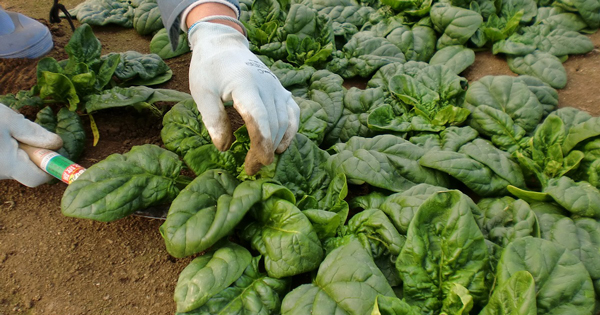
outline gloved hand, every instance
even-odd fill
[[[36,166],[29,158],[26,152],[18,148],[18,141],[32,146],[54,150],[59,149],[63,143],[61,137],[48,131],[39,125],[27,119],[22,115],[17,113],[11,109],[0,103],[0,180],[5,179],[14,179],[27,186],[31,187],[35,187],[49,181],[52,177]]]
[[[234,107],[243,119],[248,129],[251,142],[251,146],[245,160],[245,168],[248,175],[253,175],[264,165],[270,164],[274,157],[274,152],[281,153],[287,148],[298,130],[300,111],[291,94],[281,84],[276,76],[250,51],[247,39],[239,32],[231,27],[217,23],[201,22],[191,28],[188,35],[192,53],[189,77],[190,90],[201,114],[205,125],[216,147],[222,151],[227,150],[233,142],[231,126],[222,102],[233,101]]]

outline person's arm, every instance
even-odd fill
[[[33,146],[53,150],[59,149],[63,144],[62,139],[57,135],[48,131],[39,125],[31,121],[4,105],[0,103],[0,180],[5,179],[14,179],[27,186],[31,187],[35,187],[49,181],[52,177],[36,166],[29,158],[26,152],[19,148],[19,142]]]
[[[231,9],[234,13],[233,17],[238,18],[240,8],[238,0],[161,0],[157,0],[158,5],[164,25],[167,30],[168,35],[173,48],[174,49],[177,47],[179,35],[182,30],[187,31],[188,26],[186,24],[186,17],[190,11],[198,5],[205,3],[216,4],[220,4],[227,8]]]

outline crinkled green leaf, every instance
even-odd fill
[[[475,303],[481,303],[487,299],[489,288],[484,279],[488,269],[488,251],[482,234],[478,227],[472,214],[472,208],[476,208],[475,204],[467,197],[458,191],[447,191],[433,194],[421,205],[409,227],[406,243],[402,249],[397,261],[396,266],[403,281],[404,298],[408,303],[422,308],[422,313],[436,313],[441,310],[443,301],[450,293],[454,284],[460,285],[468,290]]]
[[[473,113],[479,105],[484,105],[489,106],[506,113],[513,121],[527,132],[534,130],[541,120],[543,112],[543,108],[535,94],[529,90],[528,86],[517,78],[506,76],[486,76],[472,83],[466,93],[465,106]],[[471,120],[471,126],[480,132],[486,134],[485,129],[474,120]]]
[[[535,215],[527,203],[522,200],[516,200],[507,196],[496,199],[482,199],[477,204],[481,211],[481,215],[476,215],[475,217],[482,232],[487,239],[505,248],[511,241],[522,237],[529,236],[539,237],[540,233],[538,223]]]
[[[40,98],[43,99],[50,97],[55,100],[69,103],[68,108],[73,111],[77,110],[80,99],[73,83],[68,77],[60,73],[55,73],[47,71],[42,71],[41,75],[41,79],[38,80],[38,86],[40,89]]]
[[[78,161],[85,147],[86,136],[82,121],[78,114],[75,112],[70,111],[64,107],[55,115],[50,107],[46,107],[39,111],[36,117],[36,122],[48,130],[59,135],[63,141],[63,147],[56,151],[60,154],[73,161]]]
[[[287,289],[289,282],[287,279],[278,279],[272,278],[261,272],[259,264],[261,256],[253,258],[251,262],[246,268],[243,273],[232,285],[213,296],[203,305],[185,314],[185,315],[206,314],[271,314],[280,311],[281,300]],[[184,315],[179,312],[177,315]]]
[[[320,144],[323,140],[325,136],[325,131],[328,125],[328,117],[326,109],[322,105],[321,103],[301,98],[294,98],[300,109],[300,124],[298,132],[299,133],[304,135],[317,144]]]
[[[442,151],[433,150],[426,153],[419,161],[420,165],[447,173],[459,180],[476,193],[481,196],[501,196],[507,193],[506,187],[510,184],[519,187],[524,187],[524,182],[523,175],[518,164],[511,159],[509,154],[494,147],[494,146],[482,139],[477,139],[472,142],[461,147],[460,152]]]
[[[536,96],[544,109],[544,117],[557,108],[558,104],[558,92],[548,84],[544,82],[538,78],[531,76],[526,75],[522,75],[518,78],[525,83],[528,87]]]
[[[272,178],[281,183],[293,192],[297,200],[301,200],[309,196],[313,198],[319,203],[326,197],[328,187],[334,175],[325,165],[329,156],[327,152],[322,150],[305,136],[298,134],[285,152],[280,155],[277,161],[276,168]],[[296,167],[301,164],[303,167]]]
[[[499,287],[503,287],[517,272],[526,271],[532,275],[535,282],[535,292],[538,314],[592,314],[594,307],[594,293],[591,279],[580,260],[563,247],[541,238],[525,237],[511,242],[504,251],[498,266],[497,277]]]
[[[587,218],[570,218],[558,213],[552,212],[545,209],[537,208],[536,214],[540,223],[541,233],[541,237],[545,239],[561,245],[568,249],[571,253],[578,257],[586,268],[590,276],[595,283],[600,277],[600,223],[593,219]],[[595,285],[596,293],[599,288]]]
[[[392,289],[381,272],[374,263],[372,257],[357,240],[351,240],[349,243],[333,250],[321,264],[313,283],[301,285],[286,295],[282,302],[281,313],[285,315],[294,314],[330,314],[341,313],[362,315],[371,313],[375,299],[378,295],[395,296]]]
[[[508,152],[513,152],[521,147],[521,143],[526,133],[524,129],[519,125],[514,123],[510,116],[502,110],[485,105],[478,105],[473,111],[471,117],[471,124],[478,127],[481,132],[489,137],[494,145]]]
[[[84,63],[90,65],[98,61],[101,54],[101,45],[99,40],[95,36],[91,27],[87,24],[83,24],[76,29],[65,47],[65,51],[69,57],[68,66],[74,63]],[[87,23],[85,22],[80,19],[81,23]]]
[[[393,43],[400,48],[407,60],[427,62],[431,58],[435,51],[436,42],[437,38],[433,29],[425,26],[416,25],[412,28],[406,27],[400,27],[393,30],[393,31],[386,35],[386,39]]]
[[[92,25],[100,25],[115,24],[127,27],[133,27],[133,22],[134,10],[129,1],[123,0],[89,0],[80,4],[73,9],[76,13],[76,18],[82,23],[86,23]]]
[[[600,3],[595,0],[559,0],[556,4],[561,7],[565,8],[567,10],[577,12],[584,19],[588,26],[592,29],[598,29],[600,26]]]
[[[225,171],[217,170],[210,170],[199,176],[180,192],[171,205],[166,221],[160,226],[160,232],[165,241],[167,251],[174,257],[184,257],[204,251],[231,232],[241,220],[253,202],[245,203],[235,191],[239,183],[235,178]],[[253,197],[255,203],[257,197]]]
[[[417,315],[421,314],[420,310],[417,308],[396,297],[391,297],[380,295],[376,297],[374,308],[371,315]]]
[[[205,304],[208,300],[221,292],[230,286],[234,281],[238,280],[252,260],[252,256],[248,250],[241,246],[230,242],[225,242],[216,248],[193,260],[181,273],[175,288],[174,299],[177,305],[177,312],[189,312]]]
[[[556,57],[554,55],[536,50],[533,52],[524,56],[507,57],[508,64],[511,70],[517,74],[534,76],[540,79],[544,82],[555,88],[560,89],[565,87],[567,83],[567,73],[560,60]]]
[[[597,188],[586,182],[574,182],[571,178],[564,176],[556,179],[551,179],[548,181],[548,185],[544,192],[549,194],[555,201],[571,213],[582,216],[589,217],[600,218],[600,192]]]
[[[369,31],[363,31],[354,35],[346,45],[342,49],[333,54],[333,59],[327,65],[327,69],[340,75],[345,78],[351,78],[357,76],[366,78],[383,66],[395,62],[405,63],[406,59],[401,49],[385,38],[375,36]]]
[[[482,16],[478,13],[470,10],[457,7],[442,3],[436,3],[431,8],[430,17],[435,29],[442,34],[437,42],[437,48],[441,49],[447,46],[458,45],[463,45],[475,32],[483,22]]]
[[[174,51],[168,36],[168,34],[165,28],[162,28],[154,35],[150,43],[149,49],[151,53],[156,54],[164,60],[176,57],[184,54],[190,51],[188,43],[186,34],[182,32],[178,37],[178,44]]]
[[[5,95],[0,95],[0,103],[1,103],[15,110],[18,110],[23,107],[26,106],[42,107],[44,104],[42,100],[39,96],[35,96],[31,91],[22,90],[14,94],[9,93]],[[34,86],[33,90],[34,89],[38,86]]]
[[[183,157],[189,150],[211,143],[211,138],[203,124],[201,116],[194,101],[190,99],[179,103],[175,105],[164,115],[162,123],[163,127],[161,130],[161,138],[166,148]]]
[[[154,145],[134,146],[129,152],[122,154],[114,154],[90,167],[75,181],[68,186],[62,198],[61,209],[64,215],[72,217],[92,219],[100,221],[113,221],[124,217],[147,207],[172,201],[179,192],[176,184],[182,165],[176,154]]]
[[[454,72],[458,74],[462,72],[475,62],[475,53],[470,49],[460,45],[455,45],[453,46],[448,46],[436,51],[429,62],[429,64],[433,65],[440,64],[450,68]]]
[[[133,26],[134,28],[139,34],[144,35],[150,34],[163,28],[163,24],[157,2],[155,1],[144,1],[142,4],[134,9]]]
[[[323,258],[323,250],[316,232],[308,219],[295,205],[295,199],[291,191],[283,186],[267,182],[266,180],[258,180],[254,182],[243,182],[239,187],[248,183],[243,189],[249,193],[248,189],[262,194],[259,204],[250,209],[250,214],[256,221],[249,224],[242,232],[242,237],[251,242],[253,248],[260,252],[265,258],[265,268],[269,276],[277,278],[292,276],[317,269]]]
[[[444,298],[440,315],[450,315],[448,314],[464,315],[462,314],[468,315],[473,307],[473,299],[469,292],[466,288],[461,285],[457,283],[452,283],[448,292],[448,295]]]
[[[384,199],[379,207],[390,219],[399,232],[403,235],[407,234],[410,223],[418,209],[430,196],[437,192],[447,190],[447,188],[429,185],[430,184],[419,184],[403,192],[393,194]]]
[[[500,41],[494,44],[493,49],[493,54],[502,53],[516,55],[526,55],[538,50],[549,53],[557,57],[574,54],[583,54],[593,50],[593,44],[589,38],[577,32],[568,30],[563,28],[556,28],[550,25],[544,25],[540,24],[524,28],[522,33],[516,33],[505,40]]]
[[[115,71],[115,75],[120,81],[136,80],[136,85],[142,85],[145,83],[139,83],[148,81],[157,84],[152,81],[153,79],[166,73],[170,70],[168,66],[157,54],[143,54],[136,51],[128,51],[126,52],[120,53],[120,62]],[[105,58],[109,58],[114,53],[110,53],[102,57]]]
[[[343,113],[344,105],[344,97],[346,90],[342,85],[343,81],[343,78],[327,70],[319,70],[312,75],[310,82],[307,98],[318,103],[319,103],[326,112],[327,116],[327,126],[325,133],[329,132],[335,125]]]
[[[535,282],[531,274],[525,270],[515,272],[502,286],[496,288],[493,292],[488,303],[481,312],[480,315],[502,315],[506,314],[521,315],[537,315]]]
[[[384,92],[382,88],[374,88],[360,89],[353,87],[348,90],[344,97],[344,108],[341,116],[333,128],[327,134],[324,140],[326,143],[347,142],[352,136],[370,137],[376,133],[368,127],[368,118],[371,112],[382,105],[385,100],[384,96]]]
[[[568,133],[562,145],[562,150],[565,154],[569,152],[574,148],[581,142],[591,138],[596,137],[600,135],[600,118],[594,117],[589,119],[584,122],[575,125],[569,126]]]
[[[337,144],[331,149],[338,153],[331,155],[327,163],[332,171],[344,173],[350,182],[361,183],[365,182],[377,187],[393,191],[402,191],[420,183],[426,183],[441,186],[447,186],[447,177],[437,171],[419,166],[419,159],[425,154],[425,150],[399,137],[391,135],[380,135],[372,138],[353,137],[346,143]]]

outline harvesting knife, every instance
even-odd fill
[[[31,160],[41,169],[52,176],[67,184],[69,184],[76,180],[86,169],[56,152],[51,150],[33,147],[19,142],[19,148],[26,152]],[[162,220],[166,220],[167,214],[169,209],[169,205],[160,205],[156,206],[153,206],[134,212],[133,215],[142,217]]]

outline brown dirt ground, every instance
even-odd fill
[[[132,216],[112,223],[103,223],[64,217],[60,211],[60,200],[66,186],[62,184],[46,185],[33,189],[25,187],[13,181],[0,181],[0,315],[17,314],[173,314],[175,307],[172,296],[179,273],[191,259],[173,259],[166,251],[158,229],[162,221]],[[100,143],[94,147],[90,137],[80,164],[87,168],[110,154],[127,152],[132,146],[147,143],[161,144],[160,136],[161,118],[129,110],[113,110],[109,112],[95,114],[95,119],[100,129]],[[600,34],[590,36],[597,49],[583,56],[573,56],[564,64],[570,77],[567,87],[559,91],[561,106],[574,106],[588,111],[595,116],[600,115]],[[148,54],[149,37],[139,36],[134,30],[117,27],[93,27],[103,46],[103,53],[133,50]],[[0,95],[30,88],[35,82],[35,60],[0,60]],[[486,75],[514,75],[508,68],[504,59],[487,53],[478,53],[476,61],[463,75],[471,81]],[[0,5],[7,10],[24,13],[47,24],[48,14],[52,1],[20,0],[1,0]],[[173,79],[161,87],[188,92],[187,71],[189,55],[166,61],[174,72]],[[66,58],[63,48],[72,33],[65,20],[59,24],[50,26],[56,46],[49,55],[58,59]],[[60,2],[71,8],[82,0],[68,0]],[[32,119],[35,113],[24,112]],[[88,127],[89,118],[82,117]]]

